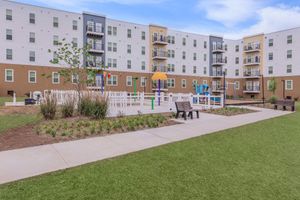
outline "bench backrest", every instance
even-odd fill
[[[295,101],[291,100],[277,100],[275,104],[285,106],[295,106]]]
[[[179,111],[187,111],[191,109],[192,108],[190,102],[188,101],[184,101],[182,102],[175,102],[176,110]]]

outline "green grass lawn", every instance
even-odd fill
[[[9,129],[14,128],[21,127],[25,125],[34,123],[40,120],[40,117],[36,115],[32,115],[26,114],[28,115],[22,114],[11,114],[9,115],[5,115],[1,116],[0,114],[0,134]]]
[[[168,199],[185,199],[236,200],[240,199],[247,200],[293,200],[300,199],[300,111],[293,114],[248,125],[216,133],[139,152],[62,171],[0,186],[0,199],[6,200],[25,199],[73,199]]]
[[[12,102],[13,100],[13,98],[11,97],[0,97],[0,106],[4,106],[5,102]],[[17,101],[24,101],[25,97],[17,97]]]

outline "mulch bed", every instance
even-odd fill
[[[88,135],[86,136],[84,135],[76,137],[61,137],[63,136],[52,137],[51,135],[45,134],[38,135],[36,132],[35,127],[37,125],[27,125],[27,126],[11,129],[0,134],[0,151],[10,150],[28,147],[38,146],[41,145],[57,143],[61,142],[70,141],[81,139],[94,137],[101,136],[106,136],[103,134]],[[180,123],[173,120],[169,120],[162,126],[170,126],[175,125]],[[105,135],[117,134],[119,134],[114,132],[114,133],[107,134]],[[70,120],[75,120],[71,118]]]

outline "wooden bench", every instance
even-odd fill
[[[176,109],[177,111],[176,115],[176,119],[178,118],[180,113],[182,113],[184,120],[187,120],[187,117],[191,117],[189,118],[193,119],[193,113],[194,111],[197,115],[197,118],[199,118],[199,110],[195,109],[193,109],[189,101],[186,101],[182,102],[175,102]]]
[[[285,110],[286,110],[286,107],[291,107],[291,111],[295,111],[295,101],[291,100],[277,100],[274,105],[274,108],[275,110],[278,109],[278,106],[282,106],[282,109]]]

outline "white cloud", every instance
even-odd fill
[[[207,19],[213,20],[221,23],[228,27],[232,27],[238,24],[239,23],[243,22],[256,16],[256,12],[269,0],[199,0],[198,7],[199,9],[204,11]]]

